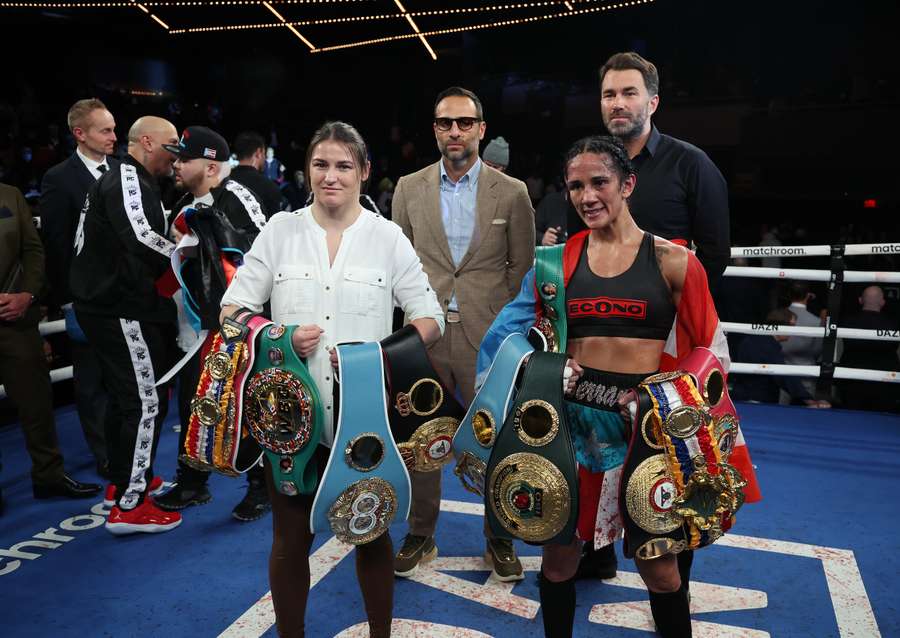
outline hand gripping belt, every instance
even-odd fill
[[[569,544],[574,536],[578,511],[578,488],[573,446],[562,406],[562,378],[567,356],[563,353],[534,352],[529,359],[515,403],[500,432],[487,466],[487,486],[485,492],[485,512],[492,530],[499,536],[512,536],[533,544]]]
[[[451,454],[451,442],[465,411],[452,394],[444,385],[433,367],[424,344],[416,328],[410,324],[380,341],[387,370],[386,378],[389,397],[388,416],[392,433],[408,469],[422,472],[437,471],[453,458]]]
[[[735,514],[745,500],[741,488],[746,484],[741,475],[728,461],[737,437],[738,421],[727,393],[724,373],[717,359],[708,350],[700,348],[683,361],[680,371],[657,374],[647,378],[637,387],[637,405],[631,425],[630,445],[624,465],[619,495],[626,535],[625,556],[651,559],[685,550],[704,547],[716,541],[733,525]]]
[[[391,433],[388,423],[384,387],[383,354],[378,342],[338,346],[340,409],[333,445],[310,515],[310,526],[313,533],[332,531],[341,541],[357,545],[371,542],[386,531],[395,518],[406,519],[409,511],[411,490],[409,475]]]
[[[318,389],[305,364],[292,348],[291,337],[294,327],[277,325],[269,321],[258,333],[257,352],[250,377],[245,389],[245,422],[253,436],[263,449],[277,490],[285,495],[312,494],[317,487],[318,477],[316,464],[309,462],[321,437],[324,421],[324,410]]]
[[[243,389],[254,360],[256,335],[270,322],[258,314],[242,308],[226,319],[220,331],[213,335],[209,349],[205,351],[199,383],[190,405],[191,415],[189,419],[183,449],[179,457],[184,463],[196,469],[236,476],[248,470],[258,462],[262,454],[260,448],[242,427],[243,401]]]
[[[513,333],[503,341],[482,385],[462,421],[453,439],[453,452],[458,462],[454,470],[466,489],[481,496],[484,496],[485,471],[494,444],[513,403],[518,375],[525,359],[534,349],[522,333]]]

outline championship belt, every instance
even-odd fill
[[[214,471],[234,477],[256,465],[262,455],[260,448],[242,427],[243,388],[254,360],[256,335],[270,322],[264,317],[246,309],[241,309],[223,323],[222,329],[214,334],[209,347],[202,359],[202,369],[197,389],[190,405],[191,414],[180,460],[189,466],[202,471]]]
[[[567,341],[567,329],[563,261],[564,243],[550,247],[537,247],[535,257],[535,283],[542,310],[541,314],[536,320],[534,328],[542,334],[547,344],[546,350],[552,352],[565,352]]]
[[[562,388],[563,372],[568,356],[563,353],[534,352],[529,361],[513,408],[505,420],[487,466],[488,483],[485,492],[485,512],[493,532],[500,537],[513,536],[532,544],[556,543],[569,544],[575,532],[578,512],[578,482],[573,447],[563,411]]]
[[[386,376],[389,396],[388,415],[391,431],[408,469],[423,472],[436,471],[453,458],[451,454],[451,442],[465,411],[453,395],[444,385],[434,369],[418,331],[413,325],[407,325],[381,341],[387,369]]]
[[[466,489],[484,497],[485,471],[497,436],[511,408],[515,390],[515,382],[524,360],[534,349],[520,332],[508,335],[501,345],[479,392],[474,399],[453,439],[453,451],[457,461],[454,471]]]
[[[733,412],[727,414],[728,399],[724,372],[715,357],[710,354],[687,358],[683,364],[703,364],[693,370],[657,374],[645,379],[637,389],[637,410],[633,421],[629,451],[624,465],[619,497],[626,533],[626,556],[651,559],[668,554],[707,546],[722,536],[733,525],[735,513],[745,501],[741,489],[746,484],[740,473],[727,462],[737,436],[737,419]]]
[[[244,391],[246,425],[255,439],[263,449],[273,476],[275,488],[281,493],[290,496],[315,493],[318,478],[316,464],[310,462],[321,436],[324,422],[324,410],[318,389],[305,364],[295,352],[291,342],[292,326],[277,325],[270,322],[260,334],[254,365]]]
[[[368,543],[384,533],[395,518],[406,519],[409,513],[411,489],[408,471],[389,428],[383,383],[384,376],[381,346],[376,342],[337,346],[340,379],[339,414],[333,445],[310,515],[310,526],[313,533],[332,531],[341,541],[356,545]]]

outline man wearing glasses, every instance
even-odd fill
[[[479,157],[479,143],[486,131],[481,101],[473,92],[456,86],[440,92],[435,102],[433,127],[441,160],[398,181],[392,204],[392,218],[411,240],[446,315],[446,327],[443,337],[430,348],[431,360],[449,388],[456,388],[467,406],[474,397],[475,363],[480,342],[499,310],[516,295],[525,274],[532,266],[534,255],[534,212],[524,183],[486,166]],[[404,577],[412,576],[420,563],[431,561],[437,554],[434,536],[440,505],[441,471],[410,472],[413,490],[408,533],[395,560],[395,575]],[[491,563],[495,577],[504,582],[523,579],[522,567],[509,540],[491,538],[488,531],[486,559]]]

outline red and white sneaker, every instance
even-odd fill
[[[103,506],[111,509],[116,503],[117,493],[115,484],[111,483],[107,485],[104,495]],[[160,476],[154,476],[149,485],[148,490],[148,495],[155,496],[161,494],[164,490],[165,486],[163,478]]]
[[[131,510],[122,510],[117,506],[113,506],[105,525],[106,529],[114,535],[124,535],[136,533],[158,533],[168,531],[180,525],[182,521],[181,515],[176,512],[169,512],[159,509],[151,499],[145,499],[140,505]]]

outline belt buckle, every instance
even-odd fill
[[[447,323],[460,323],[461,320],[460,313],[457,311],[448,310],[446,318]]]

